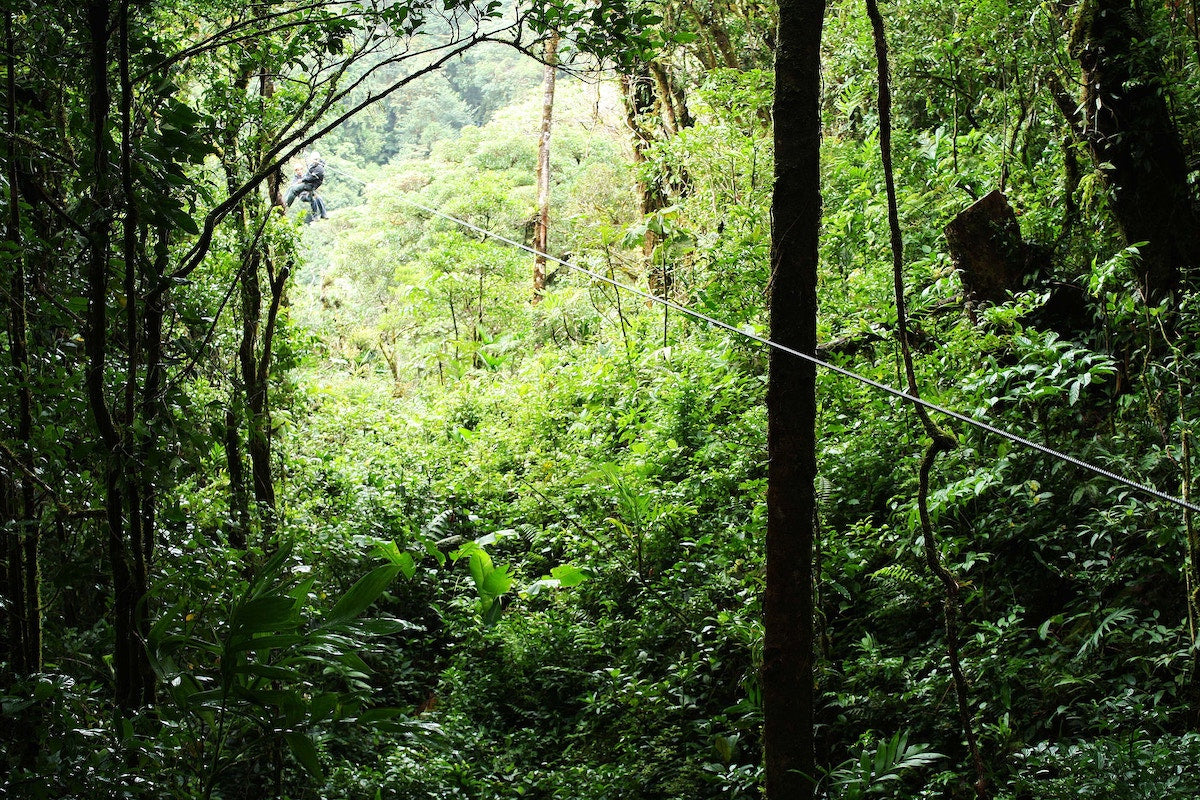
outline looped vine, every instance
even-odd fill
[[[932,420],[926,407],[917,401],[920,397],[909,340],[903,276],[903,241],[900,229],[891,151],[891,101],[888,50],[882,17],[876,0],[865,0],[873,31],[877,65],[881,161],[885,176],[898,336],[908,392],[911,403],[930,442],[924,453],[919,469],[918,512],[928,569],[942,581],[944,592],[943,611],[948,657],[956,693],[961,726],[968,745],[976,778],[974,789],[979,800],[987,800],[988,790],[985,772],[972,722],[972,714],[959,652],[959,622],[961,614],[961,585],[951,571],[943,564],[928,510],[930,473],[938,455],[958,448],[957,438]]]

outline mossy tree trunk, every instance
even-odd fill
[[[1139,277],[1148,300],[1156,303],[1172,295],[1200,262],[1200,221],[1187,180],[1186,158],[1178,130],[1170,114],[1161,66],[1136,5],[1126,0],[1086,0],[1079,6],[1071,38],[1071,52],[1083,71],[1082,136],[1110,191],[1112,212],[1127,244],[1142,244]]]

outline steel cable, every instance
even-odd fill
[[[928,410],[945,416],[1130,488],[1149,496],[1194,512],[1200,512],[1200,506],[1146,484],[957,411],[942,406],[782,344],[689,308],[549,254],[541,254],[551,261],[621,290],[703,322],[812,363],[817,366],[898,398],[921,406]],[[536,249],[420,203],[400,193],[398,199],[413,207],[532,254],[540,255]],[[336,170],[329,170],[366,186],[366,181]]]

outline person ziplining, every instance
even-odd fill
[[[306,169],[302,172],[299,164],[293,167],[293,177],[285,198],[285,207],[289,208],[297,198],[309,203],[311,210],[305,221],[307,225],[317,218],[324,219],[328,218],[327,210],[323,201],[317,191],[323,183],[325,175],[325,162],[316,151],[308,156]]]

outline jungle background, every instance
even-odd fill
[[[0,503],[5,571],[0,579],[0,796],[18,798],[760,798],[768,353],[758,343],[613,288],[602,276],[767,336],[775,7],[753,0],[530,4],[108,0],[48,5],[5,2],[2,300]],[[1189,500],[1196,404],[1200,31],[1189,3],[895,0],[882,8],[891,48],[894,156],[916,377],[925,398]],[[955,422],[956,446],[934,465],[927,502],[941,561],[958,584],[959,643],[978,767],[957,712],[939,576],[929,569],[916,498],[926,435],[909,405],[848,378],[820,370],[815,672],[816,795],[829,798],[1197,797],[1197,537],[1189,510]],[[871,24],[861,3],[834,1],[825,8],[819,356],[884,384],[902,387]],[[956,268],[944,228],[993,189],[1007,196],[1008,273],[992,293]],[[278,213],[288,163],[319,150],[330,218],[308,224],[303,203]],[[539,132],[550,119],[548,261],[538,286],[533,255],[482,231],[530,244],[539,232]],[[558,66],[550,116],[545,62]]]

